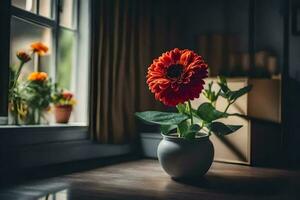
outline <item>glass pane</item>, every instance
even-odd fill
[[[52,17],[52,0],[40,0],[39,7],[39,13],[40,15],[45,17],[50,18]]]
[[[76,0],[61,0],[61,6],[60,21],[60,25],[66,27],[71,28],[75,28],[74,25],[75,27],[76,11]]]
[[[12,5],[25,10],[31,12],[36,13],[36,9],[37,11],[36,7],[37,3],[36,0],[12,0]],[[44,1],[46,0],[41,0]]]
[[[71,89],[71,88],[72,67],[74,66],[73,58],[74,58],[75,35],[72,31],[62,29],[60,32],[59,37],[59,42],[58,46],[59,52],[58,58],[57,79],[59,86],[69,90]]]
[[[19,62],[16,56],[16,52],[22,50],[29,51],[30,45],[34,42],[41,42],[48,46],[49,50],[46,55],[43,56],[38,59],[33,59],[25,65],[21,72],[20,79],[26,79],[29,73],[35,70],[35,68],[41,71],[45,72],[50,73],[51,50],[52,50],[51,46],[52,42],[52,33],[51,29],[41,26],[32,23],[18,18],[16,17],[12,17],[11,24],[11,47],[10,62],[13,67],[15,65]]]

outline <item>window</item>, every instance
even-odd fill
[[[38,41],[46,45],[49,49],[47,53],[43,56],[38,58],[34,57],[23,67],[18,80],[26,80],[30,73],[35,71],[46,72],[53,82],[57,83],[59,87],[69,91],[73,93],[77,102],[73,110],[70,121],[72,123],[87,125],[88,117],[88,94],[89,52],[89,0],[11,0],[11,20],[10,43],[10,64],[12,68],[18,61],[16,54],[17,51],[28,49],[31,44]],[[50,124],[55,122],[53,114],[47,117]]]

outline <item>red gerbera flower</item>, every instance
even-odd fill
[[[160,101],[169,106],[175,106],[180,103],[183,103],[189,100],[192,100],[199,97],[200,94],[203,89],[203,85],[205,84],[203,79],[208,76],[207,65],[201,57],[192,51],[188,50],[180,50],[176,47],[175,49],[165,53],[157,59],[155,59],[148,69],[147,79],[147,83],[151,92],[155,94],[155,98]]]

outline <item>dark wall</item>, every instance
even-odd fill
[[[299,56],[300,50],[300,35],[297,35],[292,32],[292,9],[296,7],[296,6],[300,6],[300,1],[298,0],[293,0],[291,1],[290,18],[290,31],[289,54],[290,52],[289,61],[290,66],[289,69],[289,74],[291,78],[297,80],[295,81],[300,81],[300,54]]]
[[[286,115],[285,113],[286,121],[286,130],[288,130],[287,135],[286,144],[288,152],[288,156],[292,162],[300,163],[300,128],[299,124],[300,102],[299,104],[300,96],[300,35],[293,33],[292,28],[294,21],[292,20],[293,10],[296,6],[300,6],[300,0],[290,0],[288,11],[289,11],[288,15],[289,17],[287,21],[288,24],[286,32],[286,38],[287,44],[286,49],[288,53],[286,63],[288,64],[288,68],[286,71],[286,79],[287,83],[285,88],[286,90],[284,97],[286,101],[285,105]]]
[[[243,44],[239,47],[238,51],[244,52],[248,51],[249,12],[249,0],[242,1],[236,0],[230,0],[226,1],[222,0],[191,0],[189,4],[182,5],[181,7],[185,6],[184,13],[188,27],[186,34],[186,41],[189,48],[197,50],[195,40],[198,35],[205,34],[234,34],[239,35],[242,40],[239,44]]]
[[[220,74],[233,75],[228,72],[231,71],[235,71],[240,66],[239,59],[242,54],[249,54],[249,10],[250,0],[238,1],[240,0],[190,0],[187,5],[186,1],[182,1],[181,10],[182,15],[185,19],[186,26],[185,39],[186,47],[195,51],[203,57],[209,65],[211,76],[216,76]],[[229,57],[235,59],[234,63],[230,62]]]
[[[0,3],[0,11],[1,15],[0,20],[0,28],[1,26],[0,37],[1,44],[0,53],[0,116],[6,116],[7,114],[7,94],[8,82],[8,78],[7,73],[8,75],[9,61],[9,46],[10,14],[9,8],[10,2],[10,0],[1,0]]]
[[[196,37],[201,34],[223,33],[225,28],[225,8],[224,1],[220,0],[192,0],[189,4],[185,4],[181,6],[187,8],[182,10],[184,16],[186,20],[185,20],[187,25],[186,38],[187,47],[191,49],[197,50],[197,47],[195,43]]]
[[[237,0],[232,0],[228,1],[224,1],[226,6],[225,8],[226,12],[226,27],[225,31],[230,34],[234,34],[239,35],[240,42],[236,50],[239,52],[249,52],[249,36],[250,38],[249,32],[250,28],[249,19],[251,17],[250,10],[250,0],[243,1]]]
[[[279,68],[282,69],[283,65],[283,52],[284,40],[283,42],[284,34],[283,1],[281,0],[256,0],[255,5],[255,51],[265,50],[274,54],[278,59]]]

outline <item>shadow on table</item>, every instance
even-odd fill
[[[168,184],[166,189],[174,189],[174,187],[179,187],[183,185],[192,186],[187,190],[191,190],[196,187],[200,189],[218,192],[240,194],[265,195],[272,195],[281,194],[287,192],[290,188],[289,179],[282,177],[256,177],[251,175],[242,177],[238,176],[225,176],[212,174],[208,174],[202,178],[188,179],[176,179]]]

